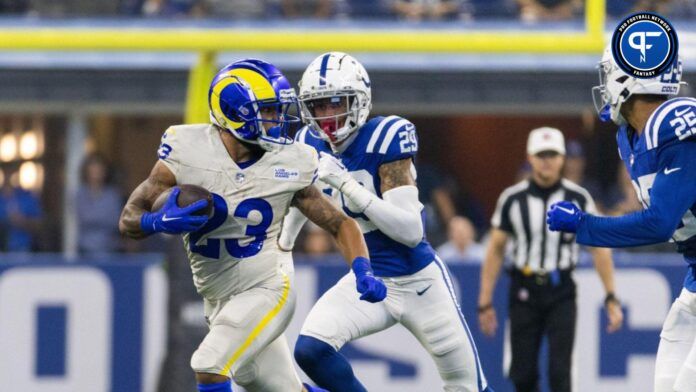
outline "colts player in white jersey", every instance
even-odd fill
[[[491,391],[484,376],[473,340],[459,307],[448,270],[423,236],[423,205],[419,202],[413,161],[419,147],[414,125],[404,118],[393,116],[368,118],[371,107],[371,89],[368,74],[356,59],[344,53],[332,52],[321,55],[308,66],[300,83],[300,102],[307,127],[298,132],[295,140],[313,147],[320,153],[319,178],[326,186],[325,192],[333,195],[342,205],[345,212],[358,221],[369,249],[372,268],[353,263],[353,269],[359,276],[361,269],[382,279],[388,288],[387,300],[374,304],[362,302],[353,290],[357,280],[353,274],[347,274],[320,298],[306,319],[295,349],[295,358],[302,369],[320,386],[334,392],[367,390],[355,376],[348,362],[338,351],[346,343],[401,323],[417,338],[434,360],[443,381],[445,391]],[[300,211],[292,209],[286,219],[280,241],[280,246],[290,250],[304,220]]]
[[[314,185],[318,160],[315,150],[285,137],[291,118],[289,107],[297,104],[297,99],[287,79],[272,65],[259,60],[250,59],[236,62],[222,69],[213,80],[209,92],[211,124],[181,125],[170,127],[163,136],[158,159],[148,178],[133,191],[122,214],[119,229],[132,238],[142,238],[154,232],[182,234],[190,262],[196,287],[204,299],[204,307],[210,330],[190,360],[201,392],[231,392],[231,377],[248,391],[317,391],[321,389],[301,384],[294,367],[288,346],[283,333],[294,311],[295,293],[291,253],[280,250],[276,244],[282,220],[291,204],[333,235],[347,260],[356,260],[360,265],[369,264],[367,249],[357,223],[341,212]],[[193,212],[207,206],[205,199],[179,209],[176,200],[180,191],[176,184],[193,184],[208,189],[214,196],[214,214],[210,217],[194,216]],[[371,300],[377,300],[381,283],[376,278],[367,278],[367,288],[360,291]],[[175,187],[165,204],[159,211],[150,212],[152,204],[161,193],[170,187]]]
[[[554,205],[548,213],[550,230],[576,232],[577,243],[600,247],[621,247],[647,245],[671,240],[676,243],[678,252],[682,254],[688,267],[682,291],[671,307],[663,326],[656,360],[654,392],[691,392],[696,390],[696,99],[683,97],[671,98],[679,92],[682,73],[681,61],[677,59],[665,73],[652,78],[638,79],[621,70],[612,56],[611,48],[607,48],[600,63],[600,86],[595,87],[595,101],[602,120],[618,124],[617,141],[620,156],[630,176],[644,210],[619,217],[599,217],[581,212],[574,204],[566,202]]]

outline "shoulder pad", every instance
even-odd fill
[[[687,139],[696,137],[696,99],[692,98],[676,98],[667,101],[657,108],[650,117],[645,127],[645,137],[648,150],[664,146],[674,142],[680,142]]]
[[[316,133],[311,127],[305,126],[298,131],[295,136],[295,141],[298,143],[307,145],[312,147],[318,152],[330,152],[330,148],[328,144],[322,139]]]
[[[378,154],[383,155],[382,161],[393,161],[408,158],[415,156],[418,150],[418,141],[415,126],[408,120],[398,116],[389,116],[384,118],[376,118],[364,125],[368,128],[370,135],[365,148],[365,152],[369,154]]]

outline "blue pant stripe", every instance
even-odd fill
[[[476,346],[460,307],[456,299],[456,297],[447,268],[443,264],[441,259],[436,256],[435,264],[437,265],[441,272],[450,293],[450,296],[454,304],[461,322],[466,333],[475,356],[478,388],[479,392],[483,391],[483,376],[480,362]]]

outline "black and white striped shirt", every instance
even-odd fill
[[[530,270],[534,272],[550,271],[556,269],[566,270],[574,267],[578,259],[578,246],[575,242],[575,235],[571,233],[550,232],[546,223],[546,212],[553,203],[564,200],[573,202],[586,212],[596,214],[595,206],[591,196],[585,189],[568,180],[564,179],[550,188],[541,188],[530,179],[523,181],[504,190],[500,196],[492,220],[492,226],[508,233],[512,237],[514,245],[511,256],[515,268]]]

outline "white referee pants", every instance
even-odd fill
[[[410,331],[430,354],[436,365],[444,384],[444,392],[481,392],[488,386],[483,374],[474,343],[458,304],[447,268],[440,260],[436,260],[417,273],[406,276],[383,278],[388,290],[387,298],[382,302],[374,304],[359,300],[354,273],[349,273],[323,295],[311,310],[301,330],[301,334],[319,339],[338,350],[348,342],[386,329],[399,322]]]
[[[673,303],[664,323],[656,360],[655,377],[655,392],[691,392],[696,391],[696,294],[683,288],[680,295]]]

